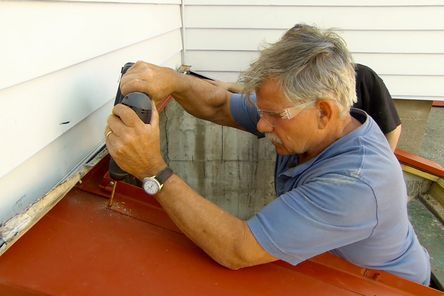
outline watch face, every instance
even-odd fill
[[[145,192],[146,192],[151,195],[153,195],[157,193],[159,191],[160,187],[158,183],[156,180],[150,179],[145,179],[143,185]]]

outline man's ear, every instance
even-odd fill
[[[332,119],[334,111],[333,108],[332,103],[334,103],[330,100],[320,99],[316,102],[316,106],[318,109],[318,128],[320,129],[324,129]]]

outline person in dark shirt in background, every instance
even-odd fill
[[[397,145],[401,131],[401,122],[391,96],[382,79],[370,68],[361,64],[355,64],[357,100],[357,102],[352,106],[363,110],[375,120],[379,127],[386,137],[392,150],[394,151]]]
[[[357,101],[352,107],[362,109],[374,119],[385,136],[390,145],[391,149],[394,151],[397,145],[401,131],[401,122],[391,96],[386,86],[381,78],[370,67],[360,64],[355,64]],[[207,80],[212,84],[234,93],[238,93],[243,91],[243,86],[239,84],[221,81],[213,81]]]

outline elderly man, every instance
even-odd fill
[[[122,105],[116,105],[108,121],[107,146],[111,155],[121,168],[143,181],[145,190],[156,198],[171,218],[183,232],[217,262],[231,269],[236,269],[270,262],[280,259],[295,265],[313,256],[329,251],[359,266],[386,271],[419,283],[428,284],[430,279],[430,266],[428,254],[419,242],[407,216],[407,195],[400,166],[377,124],[363,111],[350,108],[356,99],[354,70],[351,57],[342,40],[333,32],[323,32],[308,25],[298,25],[287,32],[282,39],[263,51],[244,76],[243,82],[248,96],[233,94],[199,79],[179,74],[170,69],[141,62],[136,63],[121,80],[121,90],[124,94],[135,91],[146,92],[156,101],[171,94],[186,111],[197,117],[269,138],[276,148],[277,156],[275,178],[277,198],[249,220],[243,221],[227,213],[201,196],[169,169],[160,152],[159,127],[159,114],[154,110],[151,124],[143,124],[132,110]]]

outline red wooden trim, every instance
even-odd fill
[[[432,107],[444,107],[444,101],[433,101],[432,103]]]
[[[430,160],[424,158],[407,152],[399,149],[395,149],[395,154],[400,162],[403,164],[408,165],[415,168],[427,173],[443,178],[444,176],[444,168],[439,164]]]

